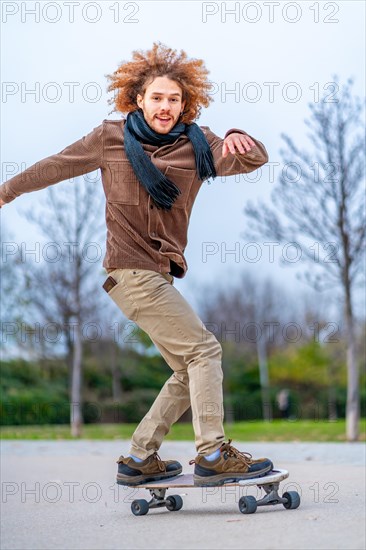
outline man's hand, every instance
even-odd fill
[[[252,139],[247,135],[239,133],[230,133],[224,140],[222,152],[224,159],[228,155],[229,151],[232,154],[239,153],[243,154],[250,151],[254,147],[256,146]]]
[[[6,204],[1,198],[0,201],[0,208],[4,205]]]

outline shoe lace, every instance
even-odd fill
[[[233,457],[244,462],[249,467],[252,463],[252,455],[249,453],[240,451],[231,445],[231,443],[232,439],[229,439],[227,443],[222,444],[220,451],[224,453],[225,456],[225,454],[229,457]],[[196,464],[196,461],[193,459],[189,461],[189,465]]]
[[[246,452],[240,451],[231,445],[231,439],[229,439],[227,444],[224,444],[223,447],[222,451],[227,454],[227,456],[236,458],[237,459],[243,462],[249,467],[252,463],[252,456],[250,453]]]
[[[162,472],[166,470],[166,467],[164,462],[160,457],[157,452],[154,452],[152,456],[151,454],[151,459],[155,459],[156,460],[159,471],[163,471]],[[122,454],[116,462],[118,463],[118,464],[123,462],[124,458],[125,459],[123,455]]]
[[[157,462],[158,467],[161,472],[162,470],[162,472],[166,470],[166,467],[164,462],[160,457],[157,452],[154,452],[152,456],[152,458],[156,460]]]

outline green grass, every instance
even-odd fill
[[[276,420],[271,422],[253,421],[239,422],[225,426],[226,437],[238,441],[271,441],[275,442],[288,441],[304,441],[329,442],[346,441],[345,432],[345,421],[341,419],[333,422],[325,421],[296,420],[292,421]],[[39,426],[7,426],[1,427],[1,439],[53,440],[72,439],[69,425],[41,425]],[[137,424],[88,424],[84,426],[82,438],[99,440],[130,439]],[[193,432],[191,424],[178,423],[173,426],[170,433],[166,436],[166,440],[194,440]],[[366,441],[366,419],[362,419],[360,426],[360,441]]]

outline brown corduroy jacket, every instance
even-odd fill
[[[184,255],[187,242],[188,223],[194,202],[202,183],[197,174],[194,153],[191,143],[186,135],[182,135],[171,144],[160,147],[144,144],[143,148],[154,164],[159,169],[180,188],[181,192],[170,211],[157,208],[143,186],[138,181],[126,156],[124,148],[124,120],[105,120],[88,134],[56,154],[43,159],[0,186],[0,198],[7,203],[24,193],[33,191],[100,169],[106,200],[107,246],[103,265],[107,271],[118,268],[132,268],[147,269],[163,273],[169,273],[179,278],[183,278],[188,268]],[[213,153],[217,176],[227,176],[251,172],[268,162],[268,155],[262,143],[251,136],[256,145],[248,153],[222,156],[223,139],[214,134],[208,127],[201,126]],[[224,137],[234,132],[246,134],[243,130],[230,129]]]

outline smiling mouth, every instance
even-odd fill
[[[159,122],[166,123],[170,121],[171,119],[170,117],[166,118],[161,117],[157,116],[156,117]]]

